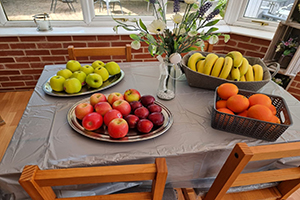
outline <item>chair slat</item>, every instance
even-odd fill
[[[76,196],[76,200],[151,200],[152,198],[152,193],[150,192],[141,192],[139,193],[131,193],[115,194],[105,195],[91,196],[81,197],[77,197]],[[60,198],[56,200],[74,200],[75,198]]]

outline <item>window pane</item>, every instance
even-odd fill
[[[83,20],[83,18],[80,0],[28,0],[30,1],[22,0],[1,0],[2,5],[5,11],[8,21],[30,20],[34,20],[32,16],[38,14],[42,13],[46,13],[50,14],[50,20]]]
[[[272,21],[285,21],[287,18],[289,14],[295,0],[248,0],[248,2],[246,10],[244,14],[244,18],[245,17],[260,19]]]

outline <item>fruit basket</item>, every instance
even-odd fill
[[[284,99],[282,97],[273,95],[265,94],[271,98],[273,104],[276,108],[277,111],[275,115],[279,118],[281,123],[275,123],[263,121],[246,117],[219,112],[216,108],[216,102],[222,99],[218,96],[216,88],[215,92],[214,105],[211,115],[211,124],[212,128],[224,131],[246,136],[259,139],[270,141],[276,141],[292,123],[292,119],[289,111]],[[245,96],[248,98],[253,94],[257,94],[254,92],[240,89],[238,93]]]
[[[263,61],[259,58],[243,56],[249,61],[250,66],[251,65],[258,64],[262,66],[263,68],[263,80],[261,81],[252,81],[246,82],[229,80],[211,76],[209,75],[204,74],[191,70],[187,65],[189,57],[197,51],[192,51],[190,52],[184,56],[181,62],[181,66],[186,76],[188,83],[191,87],[197,87],[206,89],[215,90],[215,88],[224,83],[228,82],[236,84],[240,89],[255,91],[259,90],[261,88],[271,80],[271,75],[267,67]],[[199,52],[204,56],[205,56],[210,53],[208,52]],[[220,57],[224,57],[227,55],[223,54],[219,54],[215,53]]]

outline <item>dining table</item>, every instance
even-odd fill
[[[118,143],[98,140],[80,134],[71,127],[67,119],[68,113],[71,107],[78,102],[91,96],[91,93],[74,96],[55,96],[45,93],[44,85],[50,77],[54,76],[58,70],[66,68],[66,64],[46,65],[36,85],[33,93],[0,164],[0,199],[29,199],[28,195],[19,184],[18,180],[25,165],[38,165],[40,169],[55,169],[126,164],[153,163],[155,158],[162,157],[166,158],[168,170],[167,186],[172,187],[201,187],[202,181],[211,177],[215,177],[235,144],[241,142],[246,142],[249,146],[300,141],[300,102],[285,90],[271,80],[257,92],[280,96],[285,100],[293,122],[288,128],[277,140],[272,142],[218,130],[211,127],[211,114],[214,104],[215,91],[196,87],[190,87],[184,74],[176,81],[176,95],[174,99],[166,101],[156,97],[159,80],[159,62],[123,62],[119,64],[125,76],[115,85],[99,92],[107,95],[114,92],[124,93],[128,89],[137,89],[141,95],[153,95],[157,101],[166,107],[171,112],[172,124],[168,129],[159,136],[139,141]],[[89,192],[90,193],[107,192],[113,188],[108,185],[99,187],[92,185],[96,189],[86,188],[82,186],[61,188],[61,195],[75,193],[80,194]],[[257,169],[270,164],[268,163],[258,163],[250,166],[249,170]],[[297,159],[282,162],[276,161],[276,164],[281,165],[299,163]]]

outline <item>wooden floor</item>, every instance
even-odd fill
[[[0,160],[2,160],[2,158],[17,126],[19,121],[21,118],[33,91],[24,91],[20,92],[12,92],[0,93],[0,115],[4,120],[6,124],[0,126]],[[298,190],[286,200],[300,200],[300,190]],[[181,197],[180,195],[179,200],[184,200],[182,195]]]

